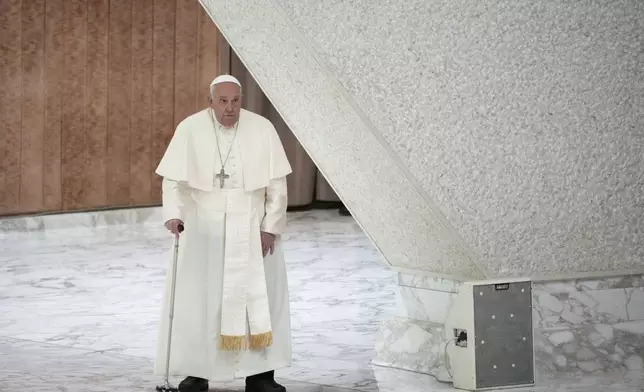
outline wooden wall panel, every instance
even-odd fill
[[[7,215],[158,204],[161,199],[159,178],[153,173],[179,121],[206,106],[209,82],[229,65],[220,56],[225,42],[197,1],[168,0],[0,0],[0,164],[0,215]]]
[[[36,209],[41,207],[43,202],[43,172],[44,120],[44,58],[45,36],[45,15],[46,9],[44,0],[23,1],[22,10],[22,90],[23,94],[22,105],[22,113],[37,113],[37,115],[22,116],[22,135],[20,157],[20,178],[29,180],[20,182],[20,205],[24,206],[29,209]]]
[[[86,98],[85,94],[86,72],[86,25],[87,15],[86,2],[82,0],[67,0],[63,3],[65,16],[64,43],[64,68],[62,96],[62,110],[61,165],[63,205],[63,209],[77,209],[83,206],[85,186],[84,182],[85,156],[85,112]]]
[[[176,15],[175,46],[175,112],[174,110],[175,119],[182,119],[193,113],[196,106],[197,88],[197,50],[198,44],[197,40],[198,36],[197,25],[198,19],[197,15],[200,10],[200,4],[196,1],[177,1]]]
[[[6,182],[5,178],[6,150],[5,143],[7,127],[6,118],[7,113],[6,104],[8,100],[4,89],[0,89],[0,211],[6,210]],[[0,85],[4,86],[9,76],[6,63],[8,59],[7,46],[9,10],[9,2],[3,0],[0,4]]]
[[[109,23],[110,21],[109,43],[109,86],[108,121],[108,136],[107,201],[110,205],[129,205],[130,177],[130,133],[132,66],[132,0],[126,0],[110,1]]]
[[[43,153],[43,206],[36,210],[55,211],[62,208],[62,174],[61,170],[62,156],[61,144],[62,138],[62,93],[65,62],[64,49],[64,35],[65,27],[64,0],[47,0],[46,4],[44,73],[45,81],[45,127]]]
[[[86,90],[87,94],[85,126],[86,130],[85,145],[85,167],[84,171],[85,185],[85,196],[83,204],[85,208],[99,207],[107,205],[107,167],[108,163],[107,150],[108,126],[108,101],[109,97],[108,80],[109,38],[109,0],[88,0],[87,5],[87,71]]]
[[[3,199],[3,206],[5,210],[16,210],[20,208],[21,138],[22,134],[22,43],[22,0],[2,0],[0,4],[2,14],[0,25],[2,25],[0,61],[2,61],[2,65],[0,81],[1,111],[0,119],[2,128],[0,132],[4,137],[4,150],[2,158],[4,170]]]
[[[153,164],[159,162],[173,134],[175,126],[174,109],[174,89],[175,17],[175,0],[154,0],[153,43],[152,86],[152,157]],[[150,199],[156,201],[161,193],[161,179],[157,176],[153,176]]]
[[[133,131],[130,135],[130,146],[131,150],[129,191],[131,203],[137,204],[150,202],[151,185],[154,172],[151,152],[152,148],[151,132],[152,86],[153,38],[153,0],[134,0],[132,4],[132,83],[131,126]]]

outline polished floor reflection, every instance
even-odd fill
[[[172,241],[158,223],[151,220],[146,223],[97,227],[90,225],[69,225],[38,231],[0,230],[0,334],[0,391],[152,391],[161,380],[150,375],[166,256]],[[378,322],[393,310],[395,303],[393,273],[351,218],[339,216],[335,211],[317,211],[292,214],[286,244],[292,307],[294,363],[292,368],[278,371],[278,377],[293,392],[333,392],[346,390],[420,392],[452,390],[451,386],[435,382],[431,377],[397,370],[370,366]],[[588,378],[582,380],[542,379],[538,391],[642,391],[644,384],[637,373],[626,379]],[[213,391],[242,391],[241,382],[228,385],[211,385]]]

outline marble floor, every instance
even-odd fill
[[[0,391],[71,391],[87,392],[110,391],[152,391],[161,380],[151,375],[151,370],[164,272],[166,251],[172,241],[157,222],[123,225],[67,227],[37,231],[0,231]],[[424,392],[453,390],[450,385],[439,383],[428,376],[370,365],[378,322],[392,312],[395,305],[393,273],[351,218],[339,216],[335,211],[316,211],[291,214],[286,246],[292,307],[294,365],[276,374],[291,392],[338,392],[343,391]],[[526,390],[571,392],[616,391],[644,391],[644,382],[639,374],[627,378],[539,379],[539,387]],[[241,391],[241,382],[226,385],[211,385],[213,391]]]

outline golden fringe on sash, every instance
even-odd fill
[[[221,335],[219,343],[219,349],[226,351],[239,351],[246,350],[247,344],[246,336],[233,336]]]
[[[265,333],[257,335],[250,335],[250,349],[262,349],[268,347],[272,345],[272,332],[270,331]]]
[[[268,332],[257,335],[251,335],[249,345],[246,336],[235,336],[221,335],[219,343],[219,349],[225,351],[243,351],[249,348],[252,350],[262,349],[272,345],[272,332]]]

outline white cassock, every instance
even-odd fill
[[[281,237],[286,222],[287,193],[286,176],[292,172],[282,145],[273,125],[265,118],[245,110],[241,111],[237,131],[213,123],[208,109],[190,116],[180,123],[156,172],[163,177],[163,213],[165,221],[176,218],[185,222],[185,232],[180,236],[175,298],[175,305],[170,363],[170,375],[199,377],[213,381],[227,381],[290,366],[292,357],[289,297]],[[272,333],[272,345],[258,350],[224,351],[217,348],[221,333],[225,259],[245,256],[243,251],[233,254],[225,249],[232,239],[246,246],[252,252],[261,252],[260,230],[277,235],[274,253],[264,258],[264,270],[268,303]],[[172,268],[167,268],[163,308],[158,338],[155,374],[164,375],[165,371]],[[222,166],[217,147],[217,137],[224,162],[231,144],[230,154],[225,166],[226,178],[222,189],[216,176]],[[235,234],[250,228],[251,234],[238,240]]]

